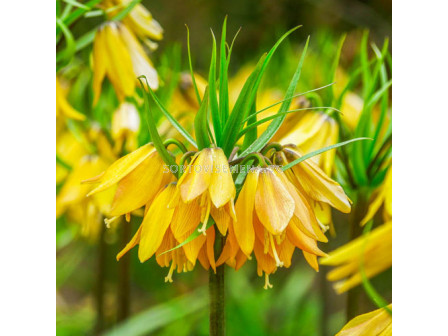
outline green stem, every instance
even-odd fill
[[[118,295],[118,305],[117,320],[120,322],[126,320],[129,315],[130,309],[130,254],[125,254],[121,259],[119,263],[119,272]],[[122,230],[122,247],[123,249],[130,240],[132,236],[131,223],[124,223]]]
[[[209,286],[210,308],[210,317],[209,324],[210,322],[209,332],[210,336],[225,336],[225,265],[222,265],[216,268],[216,275],[212,269],[209,270]],[[221,252],[224,245],[224,237],[218,232],[216,233],[215,248],[215,255],[219,255]]]

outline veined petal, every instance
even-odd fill
[[[92,195],[92,194],[108,188],[122,179],[127,175],[146,159],[147,157],[155,152],[155,149],[152,144],[146,144],[135,151],[121,158],[113,163],[105,172],[98,176],[94,178],[88,180],[82,181],[85,183],[91,183],[100,182],[100,184],[86,196]]]
[[[309,253],[314,254],[318,256],[325,256],[327,255],[318,248],[316,240],[304,234],[299,228],[297,224],[298,220],[294,217],[291,221],[290,225],[288,225],[286,232],[288,238],[290,242],[300,249]]]
[[[236,189],[232,177],[227,159],[224,153],[221,148],[213,148],[211,149],[213,164],[213,172],[211,178],[209,190],[211,199],[216,208],[219,208],[230,201],[235,198],[236,193]]]
[[[142,224],[142,229],[139,249],[138,253],[140,261],[143,262],[150,258],[156,251],[162,242],[164,234],[168,228],[174,213],[175,208],[169,208],[168,205],[175,193],[176,186],[173,184],[169,184],[155,199],[144,218]]]
[[[206,232],[206,251],[208,260],[210,264],[210,265],[216,274],[216,263],[214,253],[215,232],[215,230],[213,226],[211,226]]]
[[[160,189],[173,180],[172,174],[162,172],[162,169],[164,162],[156,152],[154,152],[138,165],[138,166],[122,179],[118,182],[118,186],[111,209],[111,216],[118,216],[132,211],[141,207],[153,199]]]
[[[189,202],[199,196],[206,191],[210,184],[212,172],[213,165],[213,161],[211,149],[207,148],[202,150],[195,159],[193,159],[191,164],[184,173],[179,181],[178,186],[180,189],[181,196],[184,202]]]
[[[195,264],[198,257],[198,255],[201,249],[206,241],[207,237],[206,236],[201,234],[197,237],[188,243],[182,246],[183,249],[187,258],[193,265]],[[191,230],[186,232],[179,240],[177,240],[179,244],[185,241],[196,229],[197,228],[195,228]]]
[[[179,199],[171,224],[171,229],[176,239],[181,242],[183,237],[189,232],[191,232],[197,229],[200,223],[201,215],[201,211],[198,200],[195,200],[189,203],[184,203]]]
[[[341,186],[327,175],[311,160],[306,160],[291,168],[292,169],[297,179],[304,189],[305,191],[312,199],[330,204],[333,207],[345,213],[349,213],[351,209],[351,206],[347,196]],[[299,153],[288,148],[284,150],[291,154],[291,159],[295,159],[301,157]]]
[[[255,208],[257,215],[261,222],[272,235],[279,235],[284,231],[293,215],[295,207],[294,200],[283,183],[274,173],[270,168],[261,169],[255,197]]]
[[[237,201],[236,202],[235,209],[237,221],[233,223],[233,227],[236,239],[242,251],[249,257],[254,247],[255,235],[253,224],[253,216],[255,201],[255,196],[257,188],[260,170],[258,169],[253,169],[248,174],[241,190]]]
[[[273,273],[277,270],[276,262],[272,256],[268,253],[265,254],[263,245],[257,240],[259,239],[255,240],[254,248],[254,252],[257,262],[257,274],[262,277],[262,272],[269,274]]]
[[[230,207],[227,205],[223,206],[225,207],[217,208],[213,206],[211,208],[211,212],[212,218],[213,218],[220,233],[224,236],[226,235],[228,227],[229,227],[231,220],[232,222],[232,218],[229,214],[226,209],[226,207]],[[230,201],[233,202],[233,200]]]

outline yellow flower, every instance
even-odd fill
[[[125,143],[125,148],[129,151],[134,151],[137,147],[137,140],[138,133],[140,126],[140,119],[139,114],[136,108],[133,104],[126,102],[122,102],[116,112],[115,110],[112,117],[111,134],[113,139],[115,143],[115,151],[117,152],[121,150],[123,146],[123,143]]]
[[[157,89],[159,84],[158,76],[156,71],[139,42],[133,34],[127,27],[119,22],[107,22],[100,27],[95,36],[93,51],[93,79],[94,105],[98,102],[104,77],[107,76],[114,88],[118,98],[121,102],[126,97],[133,95],[138,76],[145,75],[152,89]]]
[[[335,290],[340,294],[360,284],[362,280],[360,269],[362,260],[364,264],[365,273],[368,278],[372,277],[391,267],[392,263],[392,222],[388,222],[370,232],[368,236],[362,236],[346,244],[332,252],[326,257],[319,260],[322,265],[338,266],[327,274],[328,281],[337,281],[334,286]]]
[[[82,157],[88,154],[88,152],[84,146],[76,138],[70,131],[66,131],[59,135],[57,135],[56,148],[56,154],[58,158],[71,167],[78,163]],[[56,165],[56,183],[59,184],[67,177],[69,173],[69,169],[58,163]]]
[[[85,199],[85,194],[90,190],[90,186],[81,184],[82,180],[100,172],[108,165],[102,158],[95,155],[86,155],[77,163],[73,167],[60,191],[57,195],[56,200],[56,217],[58,218],[66,213],[70,219],[77,223],[81,223],[82,229],[81,234],[94,241],[98,236],[100,229],[103,224],[102,217],[108,215],[113,196],[114,189],[101,192],[89,199]]]
[[[339,134],[339,129],[338,125],[334,119],[324,112],[308,111],[294,113],[294,118],[287,118],[282,126],[285,130],[282,135],[279,131],[274,140],[283,144],[293,144],[300,148],[301,152],[308,153],[337,143]],[[335,150],[327,151],[310,159],[320,166],[327,175],[331,175],[333,169],[335,156]]]
[[[372,312],[360,315],[354,318],[345,325],[335,336],[352,336],[356,335],[363,336],[392,336],[392,318],[390,314],[383,307]],[[392,310],[392,303],[387,307]]]
[[[349,213],[351,210],[351,205],[349,200],[340,184],[332,179],[310,158],[294,166],[286,171],[286,175],[290,181],[296,188],[301,189],[314,201],[325,203],[335,208],[344,213]],[[285,165],[303,156],[300,150],[295,145],[285,145],[282,150],[273,154],[273,163],[281,165]]]
[[[137,4],[125,17],[122,21],[133,33],[141,39],[151,48],[154,48],[158,45],[147,39],[160,40],[163,38],[163,29],[157,21],[153,17],[151,13],[141,4]],[[107,12],[110,18],[111,18],[129,4],[133,0],[107,0],[102,2],[105,8],[120,7],[115,10]]]
[[[201,215],[200,210],[200,206],[197,201],[193,201],[187,204],[182,202],[176,189],[176,183],[174,182],[169,184],[157,195],[152,203],[147,208],[142,224],[132,239],[127,245],[117,256],[117,261],[134,246],[139,245],[138,254],[140,261],[144,262],[156,254],[156,259],[160,266],[167,267],[171,264],[169,273],[165,280],[171,282],[173,272],[177,268],[178,272],[192,270],[198,259],[205,269],[211,267],[216,270],[213,247],[215,238],[215,233],[213,225],[207,231],[207,236],[200,235],[191,241],[181,247],[167,253],[164,253],[175,247],[186,240],[196,229],[200,222]]]
[[[152,200],[161,189],[173,179],[173,175],[168,171],[164,173],[164,163],[151,143],[141,147],[135,151],[119,159],[103,172],[97,176],[83,181],[86,183],[100,183],[86,196],[89,196],[117,185],[116,192],[111,207],[110,216],[115,217],[129,213],[145,205]]]
[[[348,91],[344,96],[342,101],[342,105],[340,109],[342,113],[341,117],[344,122],[351,130],[355,129],[358,123],[359,118],[363,108],[364,102],[360,96],[353,92]]]
[[[360,224],[364,225],[371,220],[384,203],[383,218],[386,222],[392,219],[392,164],[387,173],[382,185],[379,189],[376,196],[369,206],[368,211],[366,215],[363,219]]]
[[[56,79],[56,117],[63,116],[76,120],[84,120],[86,119],[85,115],[74,109],[69,103],[66,98],[67,90],[63,88],[57,76]]]
[[[314,214],[305,197],[288,180],[284,173],[275,167],[260,168],[260,167],[250,169],[235,205],[237,220],[232,223],[236,240],[242,252],[249,258],[253,250],[257,261],[259,276],[264,272],[266,277],[266,288],[270,287],[269,280],[269,274],[274,273],[278,267],[290,267],[291,259],[295,247],[301,249],[307,261],[313,268],[318,269],[316,255],[321,256],[326,255],[317,246],[316,241],[328,241],[320,229]],[[235,254],[235,246],[233,250]]]
[[[234,184],[227,159],[221,148],[205,148],[196,154],[192,159],[191,163],[179,180],[177,187],[183,202],[188,203],[198,199],[201,207],[201,221],[204,225],[198,231],[205,233],[205,229],[211,213],[221,233],[225,236],[230,217],[235,217],[233,204],[236,193],[235,185]]]

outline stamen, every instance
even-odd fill
[[[329,230],[329,226],[325,225],[318,220],[319,221],[317,221],[319,225],[323,232],[324,233]]]
[[[272,247],[274,257],[276,262],[276,266],[279,267],[283,267],[284,263],[279,259],[275,246],[274,239],[272,234],[268,235],[270,236],[271,247]]]
[[[110,229],[110,224],[115,221],[115,220],[119,218],[119,216],[114,216],[116,217],[113,217],[109,219],[110,218],[105,218],[104,221],[106,225],[107,228]]]
[[[173,261],[171,265],[170,269],[167,276],[165,278],[165,282],[169,282],[172,283],[173,281],[172,276],[174,271],[176,267],[174,261]]]
[[[127,223],[128,222],[129,223],[131,219],[131,213],[129,212],[130,213],[126,213],[125,218]]]
[[[264,289],[266,290],[272,288],[273,288],[273,286],[269,281],[269,276],[266,272],[265,274],[265,282]]]

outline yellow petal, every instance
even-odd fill
[[[235,206],[237,221],[233,223],[233,227],[236,239],[242,251],[249,257],[254,247],[255,235],[253,224],[253,216],[255,200],[255,196],[257,188],[260,169],[253,169],[248,174],[241,190]]]
[[[197,229],[200,223],[201,211],[198,200],[195,200],[189,203],[185,203],[179,200],[173,218],[172,217],[171,229],[176,239],[181,242],[184,236],[189,232],[191,232]]]
[[[299,182],[310,197],[315,200],[327,203],[333,207],[345,213],[350,212],[351,206],[347,196],[341,186],[327,175],[311,160],[306,160],[292,167],[292,169]],[[302,156],[298,153],[286,147],[285,151],[292,153],[292,158],[297,158]]]
[[[325,256],[327,255],[318,248],[316,240],[304,234],[299,228],[297,224],[298,220],[294,217],[291,221],[290,225],[288,225],[286,232],[289,241],[297,247],[309,253],[314,254],[320,256]]]
[[[131,240],[120,253],[118,253],[116,257],[117,261],[125,254],[134,247],[138,244],[139,244],[141,235],[142,225],[140,225],[140,226],[136,233]]]
[[[201,151],[192,161],[191,165],[189,165],[179,181],[178,186],[180,189],[181,196],[184,202],[188,202],[194,199],[206,191],[210,184],[212,172],[213,164],[212,152],[210,148],[206,148]]]
[[[308,253],[309,252],[303,251],[302,251],[305,258],[308,263],[312,268],[318,272],[319,270],[319,266],[318,264],[316,255]]]
[[[141,207],[153,199],[160,190],[162,188],[172,180],[172,173],[163,173],[163,169],[164,162],[156,152],[149,156],[119,182],[118,186],[112,206],[111,212],[111,216],[118,216],[132,211]]]
[[[200,234],[200,235],[188,243],[182,246],[183,249],[187,258],[193,265],[195,264],[198,257],[198,255],[200,251],[207,239],[206,235]],[[182,235],[178,241],[180,243],[184,242],[184,241],[197,229],[195,228],[189,231],[187,231],[183,236]]]
[[[294,213],[295,203],[294,205],[294,200],[283,183],[274,173],[269,167],[265,169],[261,169],[255,198],[255,208],[259,219],[269,232],[274,235],[280,235],[285,229]]]
[[[226,157],[223,152],[221,148],[212,148],[211,152],[213,163],[213,172],[211,178],[209,190],[211,199],[216,208],[219,208],[230,201],[235,198],[236,191],[233,179],[231,174],[229,165]]]
[[[99,99],[101,92],[102,83],[106,74],[107,69],[110,65],[108,63],[107,49],[105,43],[104,30],[103,26],[96,31],[93,47],[93,86],[94,98],[93,105],[96,105]]]
[[[106,189],[118,182],[131,172],[149,156],[156,152],[152,144],[146,144],[135,151],[121,158],[113,163],[104,173],[99,176],[95,178],[84,181],[89,183],[94,182],[101,182],[98,186],[88,194],[88,196],[92,195],[92,194]]]
[[[211,212],[212,218],[213,218],[220,233],[224,236],[226,235],[227,231],[228,228],[232,219],[232,218],[228,213],[226,208],[230,207],[227,204],[226,206],[219,208],[211,207]],[[233,200],[230,201],[233,203]]]
[[[214,254],[215,231],[215,230],[213,226],[211,226],[206,232],[206,236],[207,238],[206,243],[206,247],[207,257],[210,264],[210,265],[216,274],[216,264]]]
[[[155,199],[149,209],[142,222],[142,229],[139,249],[138,253],[140,261],[143,262],[150,258],[155,253],[162,242],[165,233],[169,226],[174,212],[174,208],[169,208],[168,205],[175,193],[176,186],[173,184],[169,184]]]
[[[378,335],[386,329],[392,323],[392,319],[388,312],[385,309],[381,308],[376,310],[369,313],[360,315],[354,318],[346,324],[340,332],[335,336],[374,336]],[[387,307],[391,308],[392,304]]]

